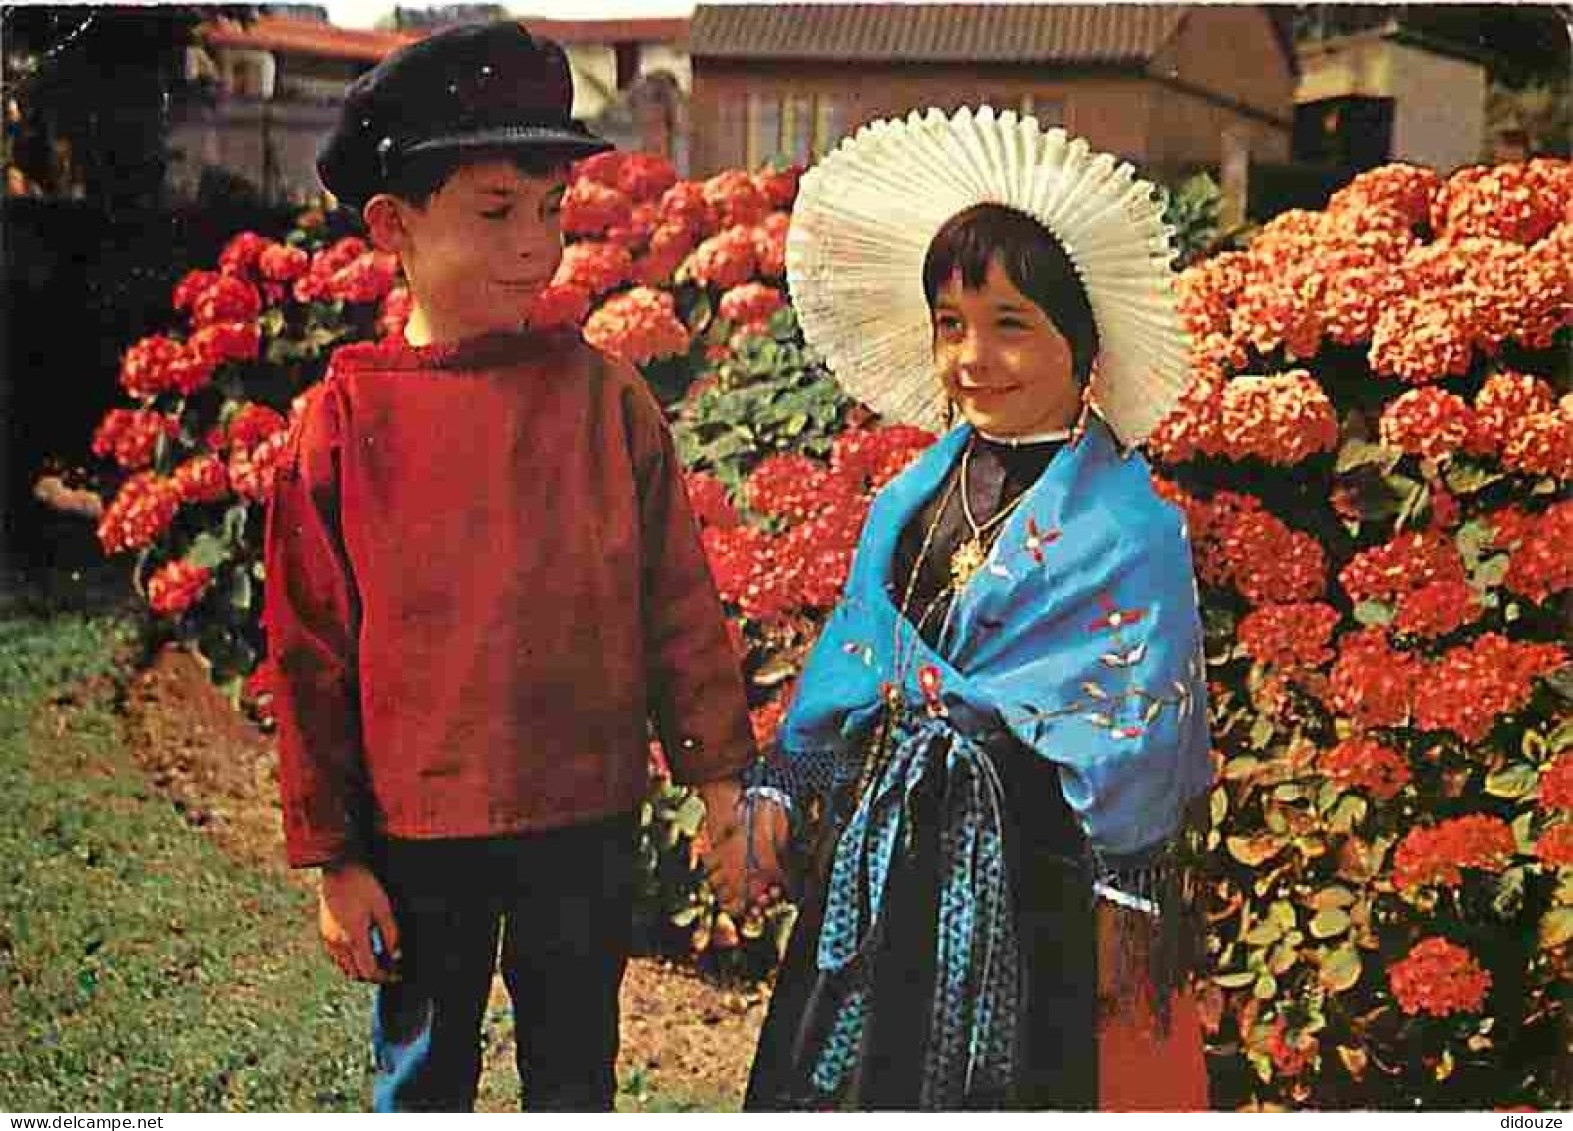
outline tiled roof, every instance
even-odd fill
[[[856,3],[852,4],[746,4],[697,6],[690,29],[690,53],[697,57],[749,59],[761,58],[860,61],[1111,64],[1139,64],[1150,60],[1176,32],[1188,9],[1183,5],[1147,4],[940,4]]]
[[[217,47],[233,47],[330,58],[376,62],[399,47],[424,37],[425,32],[411,31],[385,31],[346,28],[324,23],[282,16],[262,16],[247,24],[224,19],[202,25],[200,34],[205,43]]]
[[[651,43],[675,43],[687,41],[690,21],[686,18],[647,18],[570,20],[525,17],[520,20],[532,34],[539,34],[566,46],[584,44],[610,44],[622,42]]]

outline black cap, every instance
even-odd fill
[[[573,159],[613,148],[572,119],[573,84],[566,56],[556,42],[533,37],[514,21],[502,21],[449,28],[395,51],[349,86],[336,128],[320,148],[317,166],[322,183],[346,205],[358,208],[387,185],[400,166],[412,156],[444,151],[538,151]]]

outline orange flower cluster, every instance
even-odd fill
[[[1240,621],[1237,629],[1239,645],[1244,652],[1259,663],[1287,669],[1308,669],[1322,667],[1334,657],[1329,642],[1340,617],[1337,611],[1321,601],[1289,604],[1265,604],[1251,611]]]
[[[618,244],[586,241],[572,244],[566,248],[552,281],[553,286],[577,286],[595,298],[628,282],[633,272],[633,259],[628,249]]]
[[[285,454],[288,438],[287,428],[275,432],[254,446],[232,445],[226,470],[230,482],[236,493],[244,499],[262,501],[270,494],[275,473]]]
[[[1424,638],[1442,637],[1474,622],[1481,616],[1483,609],[1473,589],[1460,579],[1448,579],[1429,582],[1405,593],[1400,597],[1392,625],[1398,632]]]
[[[1396,848],[1393,859],[1393,884],[1404,890],[1431,885],[1457,886],[1462,880],[1461,869],[1468,868],[1495,872],[1504,869],[1515,852],[1515,840],[1511,829],[1505,821],[1495,816],[1476,813],[1443,821],[1433,826],[1417,826],[1407,833]]]
[[[1406,721],[1411,710],[1415,683],[1422,676],[1423,664],[1417,657],[1392,647],[1391,641],[1381,628],[1370,627],[1347,634],[1340,641],[1339,654],[1329,678],[1329,700],[1336,709],[1346,715],[1357,727],[1366,728],[1400,725]]]
[[[1463,582],[1465,577],[1463,560],[1454,542],[1438,531],[1401,533],[1385,544],[1360,552],[1339,573],[1339,583],[1353,601],[1393,601],[1412,591],[1439,581]]]
[[[720,316],[736,325],[744,333],[763,332],[771,316],[786,305],[786,299],[779,289],[759,282],[748,282],[732,288],[723,294],[718,307]]]
[[[669,293],[645,287],[636,287],[612,297],[589,317],[583,328],[584,339],[592,346],[614,357],[636,364],[687,352],[690,342],[689,331],[676,314],[674,297]]]
[[[1565,751],[1541,774],[1539,786],[1539,803],[1543,809],[1573,811],[1573,751]]]
[[[130,347],[123,356],[119,382],[130,395],[141,398],[151,398],[167,391],[176,391],[188,395],[207,384],[212,375],[213,363],[185,344],[165,336],[157,335],[142,339]]]
[[[1537,841],[1534,848],[1535,854],[1542,862],[1550,866],[1560,868],[1573,866],[1573,822],[1565,821],[1548,829]]]
[[[1326,558],[1320,545],[1312,536],[1293,530],[1269,512],[1257,498],[1232,492],[1218,492],[1206,505],[1195,500],[1186,507],[1198,574],[1208,585],[1233,587],[1252,604],[1314,601],[1326,592]]]
[[[1333,407],[1318,383],[1303,369],[1278,374],[1239,376],[1222,387],[1219,419],[1224,454],[1234,459],[1254,457],[1273,464],[1294,465],[1314,454],[1329,451],[1337,446],[1339,430]]]
[[[543,330],[576,325],[584,319],[589,310],[591,300],[589,292],[582,287],[571,283],[553,283],[530,297],[523,315],[527,324],[537,330]]]
[[[95,456],[111,458],[122,468],[134,471],[149,467],[153,463],[159,440],[176,436],[179,430],[176,420],[166,414],[149,410],[117,409],[110,410],[98,427],[92,440],[91,449]]]
[[[1322,753],[1318,760],[1318,768],[1322,774],[1344,787],[1362,789],[1379,800],[1388,800],[1395,796],[1410,782],[1412,775],[1407,761],[1401,753],[1373,739],[1361,737],[1345,741]]]
[[[702,527],[716,527],[728,529],[738,526],[740,520],[723,483],[709,472],[690,472],[684,474],[686,493],[693,514]]]
[[[853,428],[840,433],[833,443],[830,461],[831,469],[853,493],[874,493],[881,489],[936,440],[932,432],[910,425],[894,425],[877,429]]]
[[[112,554],[130,550],[139,550],[151,544],[167,530],[177,513],[180,503],[180,490],[173,482],[150,471],[141,471],[126,480],[104,513],[97,529],[97,536],[106,552]]]
[[[182,503],[204,503],[220,501],[229,494],[229,479],[225,464],[213,455],[199,453],[176,468],[172,478],[179,491]]]
[[[1475,428],[1474,416],[1467,402],[1456,395],[1430,386],[1407,391],[1387,405],[1380,419],[1379,432],[1382,443],[1411,454],[1435,460],[1445,459],[1466,446]]]
[[[181,561],[173,561],[162,566],[150,576],[147,585],[147,595],[150,608],[159,615],[176,617],[188,610],[201,596],[211,582],[212,574],[210,569]]]
[[[1426,730],[1450,730],[1468,742],[1479,742],[1487,736],[1500,717],[1529,703],[1535,680],[1559,670],[1568,660],[1560,645],[1516,642],[1496,633],[1488,633],[1450,650],[1427,668],[1414,693],[1414,724]]]
[[[1423,1013],[1436,1017],[1444,1017],[1460,1012],[1479,1012],[1484,1008],[1486,996],[1492,984],[1491,974],[1481,967],[1469,950],[1434,935],[1418,943],[1405,958],[1388,967],[1389,984],[1402,1010],[1411,1015]]]

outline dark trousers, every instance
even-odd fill
[[[373,1026],[375,1111],[466,1111],[473,1108],[481,1067],[480,1029],[494,972],[500,966],[514,1008],[518,1070],[526,1107],[543,1110],[611,1111],[616,1090],[614,1068],[618,1045],[618,994],[630,944],[634,874],[635,820],[621,817],[516,837],[431,840],[384,840],[375,847],[372,864],[392,900],[401,936],[400,980],[378,988]]]

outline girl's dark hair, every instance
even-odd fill
[[[418,207],[424,207],[433,195],[442,188],[458,169],[464,166],[494,160],[510,161],[525,176],[543,176],[560,171],[566,175],[572,160],[561,151],[549,149],[533,150],[472,148],[440,151],[427,155],[416,155],[401,162],[389,175],[383,190]]]
[[[1085,385],[1099,346],[1098,332],[1087,294],[1063,245],[1044,225],[1025,213],[1005,205],[986,203],[969,207],[948,220],[932,240],[925,257],[922,274],[925,296],[932,313],[940,288],[959,271],[963,287],[974,289],[983,286],[989,263],[997,257],[1013,285],[1044,311],[1071,347],[1074,378]]]

